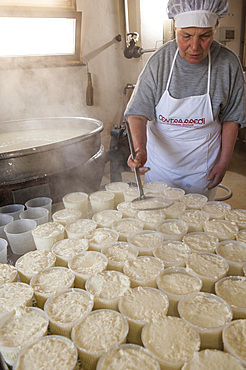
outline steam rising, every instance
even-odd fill
[[[39,178],[42,179],[41,183],[48,183],[53,202],[61,202],[62,197],[68,193],[78,191],[89,193],[98,190],[103,176],[105,161],[105,153],[104,148],[101,144],[100,136],[103,126],[99,121],[85,118],[46,118],[48,119],[27,120],[12,122],[0,126],[3,132],[4,128],[8,130],[7,135],[14,134],[22,129],[24,134],[31,136],[32,131],[36,132],[36,136],[44,132],[52,138],[57,129],[61,131],[61,136],[62,140],[46,145],[40,145],[35,147],[13,151],[0,153],[0,157],[3,170],[0,175],[0,184],[16,184],[23,183],[23,189],[27,186],[39,185]],[[31,130],[27,130],[28,126]]]

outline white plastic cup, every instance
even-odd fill
[[[200,291],[202,287],[202,280],[194,272],[190,271],[183,267],[177,267],[173,266],[175,267],[170,267],[163,270],[157,278],[156,280],[158,288],[161,291],[165,293],[168,298],[169,303],[168,312],[168,316],[175,316],[179,317],[178,308],[178,304],[181,299],[185,296],[191,293]],[[170,284],[166,290],[163,286],[162,279],[167,275],[175,275],[179,274],[183,275],[182,283],[178,286],[178,292],[173,290],[175,280],[173,280],[173,284]],[[184,275],[188,276],[194,280],[190,281],[185,279]]]
[[[180,201],[186,204],[187,209],[201,209],[203,205],[207,203],[208,202],[208,198],[204,195],[196,193],[188,193],[190,194],[185,194]]]
[[[201,279],[203,283],[202,292],[211,293],[215,293],[215,283],[227,275],[229,270],[229,266],[226,260],[218,255],[213,253],[204,252],[202,253],[196,252],[192,252],[187,259],[186,264],[186,268],[196,273]]]
[[[19,218],[22,219],[31,219],[36,221],[37,222],[37,226],[42,224],[48,222],[49,214],[49,213],[48,209],[40,207],[36,207],[38,208],[29,208],[23,211],[19,214]]]
[[[6,239],[7,238],[5,232],[4,233],[4,228],[7,224],[11,223],[14,219],[14,217],[9,214],[6,214],[0,213],[0,238]]]
[[[92,311],[94,303],[94,297],[88,292],[82,289],[76,288],[70,288],[68,289],[61,290],[50,296],[46,301],[44,305],[44,310],[47,315],[49,319],[49,327],[52,334],[66,337],[70,339],[73,326],[77,324],[86,315]],[[66,315],[71,307],[68,305],[68,298],[73,299],[71,298],[75,297],[74,301],[72,301],[73,309],[70,316]],[[54,305],[59,304],[59,306],[54,311]],[[59,300],[61,296],[63,299]],[[58,316],[62,314],[62,317]]]
[[[128,236],[132,233],[134,232],[143,230],[144,224],[139,220],[135,218],[123,218],[117,221],[114,221],[112,225],[112,229],[116,230],[119,234],[119,241],[127,241]]]
[[[118,242],[115,243],[111,245],[105,246],[102,247],[101,252],[102,253],[108,258],[108,261],[107,270],[113,270],[121,272],[123,272],[123,268],[127,260],[131,260],[135,259],[138,255],[138,251],[136,246],[135,246],[130,243],[122,241]]]
[[[123,192],[124,196],[124,201],[126,202],[130,202],[136,198],[140,197],[139,196],[139,191],[137,187],[129,187],[128,189]]]
[[[103,272],[91,276],[86,280],[85,285],[85,290],[90,293],[93,298],[94,296],[94,303],[93,310],[102,309],[109,309],[113,310],[118,311],[118,304],[120,299],[130,288],[130,279],[126,275],[121,272],[117,271],[103,271]],[[100,286],[100,290],[98,290],[98,286]]]
[[[52,207],[52,199],[47,197],[39,197],[28,200],[25,204],[26,208],[34,208],[39,207],[46,208],[49,212],[49,221],[51,221]]]
[[[186,262],[191,252],[190,248],[184,243],[185,242],[168,240],[163,242],[160,246],[156,247],[153,251],[153,256],[163,261],[164,263],[165,268],[170,267],[186,267]]]
[[[19,218],[19,214],[24,210],[25,206],[21,204],[9,204],[11,205],[7,205],[0,207],[0,213],[5,214],[7,214],[13,216],[14,220],[20,219]]]
[[[177,188],[167,187],[164,191],[164,197],[173,201],[180,201],[183,196],[185,195],[185,191],[182,189],[181,188]]]
[[[180,214],[178,218],[183,221],[185,221],[188,225],[188,233],[195,232],[203,232],[203,223],[208,220],[209,220],[209,215],[201,210],[195,209],[189,209],[184,212],[185,213]]]
[[[93,251],[86,251],[77,254],[72,257],[68,262],[68,268],[75,273],[75,278],[74,284],[75,288],[85,289],[85,284],[87,279],[92,275],[97,274],[106,270],[108,263],[108,258],[103,254],[99,252]]]
[[[245,263],[246,243],[241,242],[236,240],[229,240],[225,241],[219,242],[216,248],[216,254],[220,256],[225,259],[229,266],[228,276],[243,276],[244,274],[243,268]]]
[[[44,309],[44,305],[48,298],[60,291],[67,289],[73,288],[74,286],[75,275],[74,272],[64,267],[54,266],[55,267],[50,267],[40,271],[32,277],[30,281],[30,285],[34,291],[34,296],[37,302],[37,306],[42,309]]]
[[[208,232],[213,234],[214,235],[218,238],[220,242],[226,240],[232,240],[236,239],[236,237],[239,231],[239,227],[236,224],[226,220],[216,219],[211,219],[213,220],[205,221],[204,224],[204,232]]]
[[[22,368],[32,367],[34,362],[38,367],[42,366],[43,368],[50,367],[50,365],[54,359],[57,359],[53,368],[64,368],[64,363],[67,364],[66,370],[73,370],[77,368],[77,359],[78,355],[77,350],[75,346],[70,339],[60,335],[47,335],[40,337],[22,348],[19,353],[12,368],[14,370],[19,370]],[[60,353],[60,345],[58,345],[62,343],[63,351],[62,356]],[[43,358],[42,365],[40,363],[40,357]],[[49,352],[45,355],[47,348],[49,348]],[[40,356],[46,356],[44,358]]]
[[[245,292],[246,276],[227,276],[216,282],[215,287],[215,291],[216,295],[227,302],[230,306],[232,310],[234,320],[241,319],[246,319],[246,306],[240,299],[245,296]],[[229,281],[230,286],[226,285],[221,291],[219,287]],[[239,286],[236,284],[240,284]]]
[[[129,343],[133,343],[135,344],[142,345],[141,334],[143,328],[145,324],[149,322],[158,320],[162,318],[168,314],[169,303],[167,295],[160,290],[150,287],[136,287],[127,292],[120,297],[118,305],[118,311],[127,319],[129,326],[129,330],[127,339]],[[132,310],[133,307],[137,307],[136,308]]]
[[[104,210],[102,211],[97,213],[92,216],[92,220],[96,222],[98,228],[111,228],[114,221],[122,219],[123,215],[122,212],[121,212],[117,210]]]
[[[159,182],[146,182],[143,186],[144,190],[145,190],[152,193],[162,194],[167,188],[169,186],[165,183]]]
[[[86,316],[75,325],[72,330],[71,338],[77,348],[79,358],[85,369],[92,370],[96,370],[97,364],[99,358],[113,347],[117,347],[121,344],[126,343],[127,335],[129,330],[129,326],[127,321],[119,312],[112,310],[104,309],[93,311]],[[90,343],[95,340],[93,343],[93,350],[88,349],[88,346],[85,345],[77,339],[83,332],[88,323],[91,323],[92,330],[87,333]],[[106,330],[109,330],[111,335],[112,340],[110,342],[104,339],[102,335],[102,327],[105,328],[107,322],[111,326]],[[104,317],[106,317],[108,321],[104,321]],[[100,335],[94,335],[98,333],[98,330]]]
[[[65,231],[64,226],[58,223],[54,222],[47,222],[47,223],[40,225],[33,230],[32,233],[33,239],[37,250],[38,249],[45,249],[49,251],[51,251],[52,246],[57,242],[65,238]]]
[[[177,317],[166,316],[160,319],[149,322],[142,328],[141,337],[144,349],[145,348],[155,355],[160,365],[161,370],[180,370],[183,366],[185,362],[190,360],[193,356],[200,348],[200,338],[198,332],[188,323]]]
[[[96,370],[103,370],[108,369],[111,365],[115,368],[127,369],[130,361],[132,368],[141,368],[141,364],[146,370],[146,366],[153,370],[160,370],[160,366],[156,357],[152,353],[142,346],[128,343],[117,346],[117,348],[113,348],[108,351],[102,356],[100,358],[97,364]]]
[[[227,323],[231,322],[233,317],[232,310],[229,304],[224,300],[214,294],[198,292],[194,292],[189,294],[185,296],[180,300],[178,304],[178,308],[179,316],[186,322],[191,325],[191,327],[197,331],[200,336],[201,341],[201,345],[200,349],[214,349],[221,350],[223,345],[222,344],[222,332]],[[211,302],[216,302],[221,305],[221,316],[220,318],[217,311],[217,316],[218,325],[214,325],[210,326],[210,322],[215,319],[210,318],[208,311],[211,313],[211,308],[207,307],[201,306],[201,315],[195,317],[195,312],[197,311],[196,304],[193,300],[198,296],[202,299],[206,299]],[[190,305],[194,305],[194,310],[190,311],[189,316],[184,315],[183,307],[190,301]],[[203,305],[198,301],[197,305]],[[204,318],[206,319],[207,323],[203,322]],[[195,325],[194,321],[199,323]]]
[[[0,238],[0,263],[6,264],[7,262],[7,248],[8,244],[7,240],[6,240],[2,238]]]
[[[125,191],[129,188],[129,184],[128,183],[120,182],[111,182],[113,183],[106,184],[105,187],[106,191],[109,191],[114,193],[115,195],[114,202],[114,206],[116,210],[116,208],[118,204],[124,201],[124,191]]]
[[[222,338],[224,351],[230,354],[240,361],[244,368],[246,367],[246,363],[244,353],[244,346],[240,345],[238,345],[238,340],[234,341],[234,337],[238,338],[239,336],[240,340],[240,344],[245,342],[245,319],[237,319],[239,320],[234,320],[227,324],[223,329],[222,334]]]
[[[148,256],[153,256],[153,250],[162,244],[162,243],[164,239],[164,235],[161,233],[157,231],[151,230],[142,230],[129,234],[127,241],[132,244],[135,245],[138,251],[138,255],[141,256],[145,255]]]
[[[164,235],[164,240],[173,240],[182,241],[182,238],[187,234],[188,230],[188,224],[185,222],[181,220],[175,219],[169,219],[162,221],[156,225],[156,230],[160,232]],[[172,232],[173,228],[176,231]],[[168,228],[168,224],[169,226],[170,224],[169,229]]]
[[[9,244],[13,253],[19,255],[21,255],[25,253],[36,249],[32,234],[32,231],[37,225],[36,221],[27,219],[22,219],[24,220],[18,219],[20,220],[15,220],[9,224],[4,227],[4,230],[6,234]]]
[[[139,210],[134,210],[131,205],[132,204],[131,201],[125,201],[123,202],[118,204],[116,208],[117,208],[117,210],[121,212],[123,218],[132,218],[137,217]]]
[[[157,288],[156,280],[158,276],[164,268],[164,264],[163,261],[157,259],[157,258],[149,256],[140,256],[132,260],[126,261],[126,262],[123,268],[123,273],[129,277],[131,281],[131,286],[132,288],[140,286],[144,287],[148,287]]]
[[[14,366],[16,360],[18,355],[21,351],[23,349],[27,347],[25,345],[29,344],[31,341],[30,336],[28,339],[28,333],[26,337],[23,341],[23,344],[15,347],[1,345],[1,353],[3,358],[8,365],[13,366]],[[37,329],[29,335],[33,338],[38,339],[47,335],[49,321],[47,316],[45,312],[37,307],[29,307],[28,310],[36,312],[39,316],[43,318],[44,322],[41,327],[41,325],[40,324],[36,326]],[[17,334],[20,330],[21,333],[21,328],[16,328]],[[10,321],[13,318],[9,318]],[[17,314],[13,314],[11,315],[15,315]],[[28,341],[29,338],[29,343]]]
[[[88,194],[84,192],[74,192],[72,193],[66,194],[62,199],[63,203],[65,208],[72,208],[80,210],[82,213],[82,218],[87,218],[88,214]]]
[[[115,195],[113,192],[105,191],[97,191],[89,195],[89,198],[93,216],[97,212],[104,210],[110,209],[113,210],[114,208],[114,203]]]
[[[220,201],[208,201],[208,202],[204,204],[201,208],[201,210],[202,210],[208,214],[210,219],[225,219],[226,214],[231,210],[231,206],[228,203]]]

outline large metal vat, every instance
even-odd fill
[[[33,148],[12,151],[0,153],[1,168],[0,175],[0,185],[14,183],[28,180],[46,175],[50,175],[82,164],[86,162],[100,150],[101,142],[100,133],[103,129],[103,124],[99,121],[91,118],[73,117],[63,117],[61,118],[44,118],[28,120],[23,120],[4,122],[0,123],[0,135],[4,133],[24,130],[45,129],[48,131],[55,128],[61,130],[65,129],[78,128],[82,127],[90,131],[89,133],[69,139],[50,144],[38,146]]]
[[[18,188],[35,180],[47,178],[52,184],[52,191],[54,195],[60,194],[60,197],[71,190],[74,191],[94,191],[100,184],[103,174],[105,159],[104,147],[101,144],[101,139],[100,134],[103,129],[103,123],[95,119],[84,117],[51,117],[45,118],[4,122],[0,123],[0,135],[4,133],[13,133],[17,131],[34,130],[50,130],[57,129],[61,130],[72,129],[86,129],[87,133],[60,141],[29,148],[4,152],[0,153],[0,188],[13,188],[15,184],[19,184]]]

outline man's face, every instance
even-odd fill
[[[187,28],[175,28],[176,32],[176,38],[179,49],[180,55],[187,61],[192,64],[197,64],[208,55],[209,49],[213,40],[213,36],[214,32],[212,27],[206,28],[191,27]]]

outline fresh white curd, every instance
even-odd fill
[[[28,284],[33,276],[39,272],[47,268],[55,266],[56,261],[56,257],[53,253],[46,250],[36,250],[27,253],[22,256],[17,260],[15,265],[16,267],[21,281]]]
[[[29,345],[18,355],[15,366],[14,365],[14,370],[25,370],[42,369],[65,370],[74,370],[76,366],[77,362],[77,350],[73,342],[67,338],[60,336],[54,335],[51,335],[40,338],[33,343]]]
[[[12,266],[12,265],[0,263],[0,286],[8,282],[16,282],[17,280],[17,271],[16,267]]]

